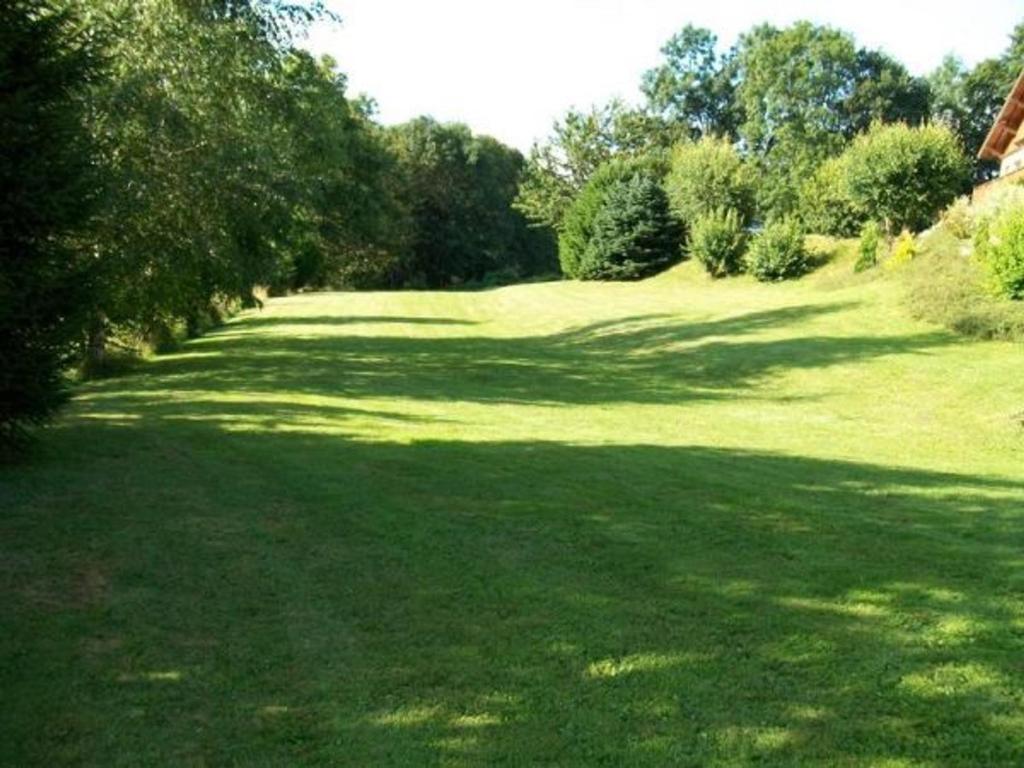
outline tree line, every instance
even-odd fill
[[[994,162],[973,159],[1024,63],[1024,22],[1013,29],[1006,51],[971,68],[949,55],[935,71],[924,77],[912,76],[901,63],[883,51],[859,47],[851,34],[829,27],[799,21],[785,29],[761,24],[742,34],[733,48],[723,51],[712,31],[688,25],[664,44],[661,63],[642,75],[643,103],[634,107],[617,100],[585,110],[572,109],[557,121],[549,138],[533,146],[516,206],[534,221],[560,230],[569,207],[598,168],[614,157],[646,155],[706,137],[724,138],[737,149],[757,172],[756,208],[762,220],[800,215],[809,198],[800,193],[825,162],[837,157],[874,123],[918,125],[931,122],[947,125],[973,163],[970,176],[961,180],[962,191],[997,174]]]

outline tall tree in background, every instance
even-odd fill
[[[350,100],[346,93],[346,79],[329,57],[317,60],[304,51],[290,50],[278,75],[277,90],[283,128],[291,137],[287,196],[292,206],[288,231],[279,238],[281,255],[272,287],[280,291],[331,286],[380,287],[393,285],[407,234],[406,214],[393,183],[397,164],[388,149],[383,133],[372,123],[372,104],[364,100]]]
[[[747,149],[760,163],[765,177],[760,202],[763,213],[770,218],[790,214],[797,203],[797,189],[823,161],[838,154],[852,138],[876,121],[918,124],[928,117],[930,97],[926,81],[911,77],[905,68],[886,54],[858,47],[847,32],[799,21],[784,30],[765,25],[753,29],[741,38],[737,55],[740,81],[736,92],[744,116],[739,131]]]
[[[550,230],[531,231],[523,215],[511,207],[525,165],[521,154],[488,137],[476,137],[462,124],[441,124],[429,118],[420,118],[388,130],[402,177],[401,186],[412,219],[410,250],[404,270],[408,282],[441,288],[459,281],[479,280],[488,273],[499,271],[527,274],[542,272],[554,265],[554,241]]]
[[[940,65],[928,78],[932,93],[932,117],[950,126],[958,136],[969,154],[973,155],[979,151],[1014,82],[1024,67],[1024,22],[1013,29],[1008,47],[1000,56],[982,60],[973,69],[969,69],[955,56],[947,56]],[[975,158],[973,178],[976,183],[992,178],[998,174],[998,164],[993,161]]]
[[[669,123],[678,126],[683,134],[695,139],[705,136],[720,136],[735,138],[742,118],[736,99],[736,70],[734,53],[721,54],[717,49],[718,38],[709,30],[688,25],[667,42],[661,50],[664,60],[661,65],[644,73],[641,85],[648,111]]]
[[[555,122],[552,132],[545,142],[535,144],[531,149],[515,206],[531,221],[558,231],[570,206],[597,168],[616,155],[642,155],[648,152],[668,148],[687,135],[687,130],[651,112],[630,108],[621,101],[613,100],[607,104],[584,111],[572,109],[560,120]]]
[[[844,105],[844,111],[847,117],[846,136],[851,138],[865,131],[875,122],[892,123],[905,123],[911,126],[918,126],[929,118],[931,95],[928,79],[911,76],[904,66],[887,54],[877,50],[859,49],[854,64],[854,87]]]
[[[851,37],[844,32],[799,21],[789,28],[781,30],[768,26],[756,27],[741,38],[739,56],[741,75],[738,97],[744,113],[740,134],[747,148],[758,160],[765,178],[761,193],[760,207],[769,217],[785,215],[794,208],[800,180],[809,176],[823,160],[838,153],[847,142],[848,124],[845,107],[856,86],[857,50]]]
[[[4,136],[0,153],[0,354],[0,452],[20,441],[26,426],[47,419],[64,397],[64,372],[78,341],[88,305],[93,258],[73,241],[86,224],[96,198],[97,181],[91,162],[90,143],[82,121],[81,91],[97,74],[94,58],[79,20],[56,4],[39,0],[8,0],[0,5],[0,135]]]

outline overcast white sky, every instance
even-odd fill
[[[918,74],[931,70],[948,51],[970,63],[1002,52],[1012,25],[1024,19],[1024,0],[980,0],[954,3],[941,0],[763,0],[415,0],[327,0],[344,21],[340,26],[321,24],[313,30],[307,45],[313,52],[331,54],[349,77],[350,93],[364,92],[378,100],[380,120],[393,124],[424,113],[445,121],[460,121],[523,150],[548,133],[551,123],[571,106],[584,108],[616,96],[636,102],[641,73],[659,62],[659,47],[687,22],[714,30],[724,48],[730,46],[741,32],[764,20],[780,25],[802,18],[852,31],[860,45],[883,48]]]

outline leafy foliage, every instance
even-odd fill
[[[397,164],[381,132],[371,121],[371,104],[347,99],[345,78],[330,58],[316,60],[302,51],[290,51],[283,61],[278,88],[282,91],[285,127],[291,129],[290,172],[282,189],[287,192],[291,203],[288,227],[277,237],[288,238],[272,283],[280,291],[312,287],[343,286],[377,287],[389,284],[396,273],[398,260],[406,252],[409,235],[408,216],[395,181]]]
[[[847,154],[847,174],[851,199],[871,218],[882,222],[888,234],[906,229],[921,231],[933,223],[942,209],[954,200],[961,191],[970,169],[962,148],[953,133],[944,125],[930,125],[913,128],[903,124],[887,125],[876,123],[868,132],[856,138]]]
[[[962,240],[968,240],[973,236],[974,219],[970,199],[965,196],[960,196],[942,213],[941,222],[943,227],[955,237]]]
[[[420,118],[389,130],[390,145],[397,159],[403,198],[411,216],[409,251],[400,268],[404,281],[436,288],[483,277],[487,272],[515,266],[525,275],[551,270],[554,264],[554,242],[549,230],[530,228],[524,216],[511,208],[524,164],[521,154],[488,137],[474,137],[468,127],[460,124],[441,124],[428,118]]]
[[[978,234],[975,240],[976,256],[987,272],[989,283],[994,293],[1005,298],[1017,300],[1024,299],[1024,205],[1006,207],[999,211],[978,228]]]
[[[804,242],[804,234],[797,221],[790,219],[772,223],[755,236],[747,253],[745,261],[747,271],[757,279],[764,282],[779,281],[800,276],[807,271],[809,264]]]
[[[907,286],[905,297],[912,317],[941,325],[965,336],[984,339],[1024,340],[1024,302],[1008,300],[992,291],[991,278],[983,259],[965,255],[962,242],[943,228],[925,235],[921,254],[902,271]]]
[[[23,442],[27,426],[47,420],[64,398],[64,370],[73,357],[91,298],[92,262],[75,241],[81,236],[95,206],[97,180],[90,163],[91,144],[82,126],[81,91],[97,74],[94,54],[76,16],[52,3],[35,0],[11,0],[0,5],[0,132],[4,136],[0,162],[0,316],[0,453],[6,453]]]
[[[715,211],[730,210],[735,212],[741,227],[749,224],[755,215],[755,189],[753,173],[731,142],[726,139],[707,136],[698,141],[679,144],[673,149],[670,168],[665,184],[673,210],[682,221],[689,225]]]
[[[665,61],[660,66],[644,73],[641,89],[647,100],[647,109],[681,130],[683,134],[692,139],[708,136],[735,137],[742,116],[735,96],[734,60],[731,55],[722,55],[717,52],[717,37],[708,30],[687,25],[660,49]]]
[[[907,265],[917,256],[918,252],[916,240],[913,234],[907,230],[903,230],[897,238],[893,241],[888,258],[885,263],[885,267],[889,269],[899,269]]]
[[[881,51],[861,49],[857,51],[854,65],[854,88],[845,101],[844,108],[848,123],[845,128],[847,139],[867,130],[873,122],[919,124],[927,121],[930,113],[931,91],[927,79],[911,76],[903,65]]]
[[[932,101],[931,112],[933,119],[949,126],[971,154],[981,147],[1012,85],[1024,66],[1024,22],[1013,30],[1009,47],[999,56],[983,60],[970,69],[954,56],[947,56],[940,65],[928,78]],[[974,158],[972,174],[975,183],[996,177],[999,165],[994,161]]]
[[[289,119],[302,113],[303,90],[259,20],[250,13],[194,14],[187,6],[166,0],[126,4],[110,0],[96,0],[93,23],[112,41],[106,53],[111,73],[92,91],[90,124],[98,149],[98,160],[109,180],[109,197],[98,218],[94,245],[107,289],[100,295],[93,323],[93,348],[102,350],[106,326],[154,332],[184,318],[191,333],[197,332],[210,306],[223,298],[254,304],[254,286],[273,282],[292,240],[302,240],[296,209],[311,207],[306,196],[319,182],[301,172],[307,167],[296,147],[301,127]]]
[[[700,215],[694,222],[690,230],[689,243],[690,255],[697,259],[712,277],[721,277],[739,272],[742,267],[742,260],[747,238],[739,215],[734,208],[723,208]]]
[[[679,135],[677,128],[652,114],[630,109],[619,101],[613,101],[604,106],[585,111],[571,110],[554,125],[552,135],[543,143],[535,144],[531,149],[514,206],[534,223],[561,232],[566,212],[596,170],[614,157],[643,156],[657,149],[669,147]]]
[[[678,258],[682,230],[670,212],[667,198],[656,178],[646,173],[639,173],[617,182],[609,187],[602,203],[594,218],[591,238],[582,256],[578,273],[579,279],[598,280],[625,280],[638,279],[659,271]]]
[[[854,267],[854,272],[861,272],[871,268],[877,264],[882,235],[881,229],[875,221],[867,221],[861,231],[858,246],[858,258]]]
[[[801,22],[785,30],[761,25],[742,37],[740,48],[741,81],[737,94],[744,108],[745,120],[740,129],[741,136],[759,161],[766,180],[760,189],[760,208],[768,218],[784,215],[796,207],[799,180],[808,177],[823,160],[840,152],[844,145],[848,124],[844,109],[847,96],[854,89],[857,51],[850,35],[832,29]]]
[[[800,21],[784,30],[765,25],[755,28],[741,38],[738,54],[739,85],[736,92],[746,117],[738,131],[763,170],[764,182],[760,187],[759,206],[763,215],[770,220],[796,211],[801,184],[823,161],[840,153],[852,137],[874,121],[901,120],[916,124],[927,116],[927,84],[910,77],[902,66],[880,52],[857,48],[852,37],[845,32]]]
[[[851,237],[857,234],[865,219],[865,213],[851,198],[848,181],[848,159],[844,156],[825,160],[801,187],[798,208],[798,217],[806,231],[836,237]]]

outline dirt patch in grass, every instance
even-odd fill
[[[88,562],[74,565],[61,574],[39,575],[36,567],[28,558],[0,557],[0,577],[3,583],[3,592],[36,609],[51,612],[88,609],[102,604],[108,599],[110,584],[106,569],[98,563]]]

